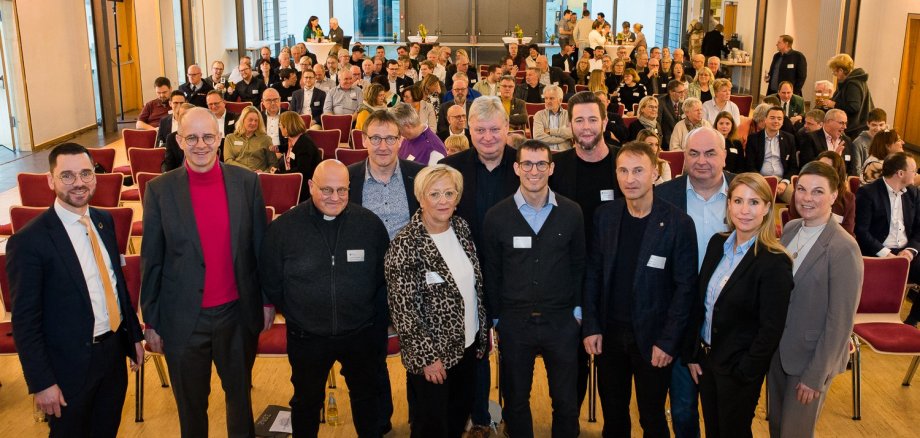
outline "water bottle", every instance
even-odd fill
[[[338,412],[334,391],[330,391],[329,393],[326,410],[326,423],[332,426],[336,426],[340,424],[338,418]]]

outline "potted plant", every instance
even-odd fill
[[[424,24],[420,24],[418,27],[418,34],[421,39],[421,42],[424,44],[426,42],[426,38],[428,33],[426,28]]]
[[[513,35],[517,38],[518,42],[518,44],[522,44],[523,43],[523,39],[524,33],[521,27],[520,27],[517,23],[514,28]]]

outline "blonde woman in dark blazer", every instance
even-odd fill
[[[477,360],[485,353],[487,345],[486,314],[483,299],[481,270],[468,224],[454,213],[463,191],[463,177],[458,171],[446,165],[439,164],[421,170],[416,177],[414,188],[420,207],[403,230],[393,239],[385,260],[385,267],[391,318],[400,340],[403,363],[408,371],[407,384],[415,396],[411,427],[411,437],[438,437],[461,438],[472,408]]]

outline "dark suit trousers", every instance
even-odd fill
[[[660,368],[652,366],[641,354],[631,329],[614,327],[612,322],[603,337],[602,354],[596,356],[599,390],[604,420],[603,437],[631,437],[631,424],[629,408],[634,378],[640,424],[646,437],[669,438],[670,432],[665,415],[665,402],[671,378],[672,366]]]
[[[708,355],[703,354],[700,363],[703,374],[700,378],[700,396],[707,438],[717,438],[752,437],[751,425],[754,417],[764,379],[763,375],[752,381],[743,380],[733,376],[718,373],[713,370]]]
[[[288,325],[287,340],[288,357],[292,368],[291,382],[294,388],[294,394],[290,401],[294,437],[316,437],[319,429],[319,413],[324,404],[326,382],[329,371],[335,361],[341,362],[341,372],[348,386],[354,423],[358,437],[381,437],[380,387],[378,377],[384,361],[379,353],[381,346],[379,330],[372,326],[347,335],[328,337],[315,336]]]
[[[247,333],[240,323],[241,317],[238,302],[234,301],[214,308],[202,308],[193,331],[185,346],[172,345],[168,339],[164,341],[165,354],[178,410],[182,437],[208,437],[208,398],[210,391],[212,361],[216,368],[225,394],[227,429],[228,437],[250,437],[254,435],[254,428],[251,404],[251,372],[254,361],[257,338]]]
[[[51,437],[116,437],[120,422],[127,386],[127,376],[124,347],[119,338],[122,334],[111,336],[101,343],[93,344],[89,369],[84,386],[78,393],[72,394],[66,393],[62,395],[68,406],[61,408],[61,417],[57,418],[52,415],[47,416],[49,423]]]
[[[408,373],[407,384],[415,395],[416,404],[411,425],[411,438],[462,438],[472,409],[477,363],[476,352],[479,344],[475,342],[466,349],[463,358],[456,364],[447,370],[447,380],[441,384],[428,382],[423,374]]]
[[[533,437],[533,424],[530,406],[530,395],[532,387],[534,363],[537,355],[542,355],[546,370],[553,412],[552,433],[553,438],[576,437],[579,432],[576,389],[576,373],[571,371],[577,366],[577,340],[580,335],[580,327],[571,312],[564,311],[553,314],[545,313],[539,316],[502,316],[498,326],[501,360],[501,381],[505,402],[503,411],[510,438]]]

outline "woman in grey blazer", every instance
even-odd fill
[[[863,264],[858,246],[854,238],[832,218],[831,208],[837,196],[838,176],[833,168],[819,161],[812,161],[802,168],[795,190],[796,206],[802,217],[788,223],[784,228],[782,242],[793,257],[793,280],[795,284],[789,304],[785,329],[777,352],[773,358],[768,376],[770,434],[774,437],[811,437],[832,379],[845,370],[848,356],[848,343],[863,282]]]

